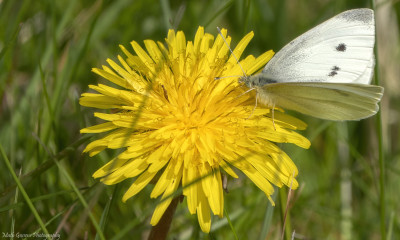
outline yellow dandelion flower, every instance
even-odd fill
[[[130,42],[136,54],[132,54],[121,45],[125,58],[118,56],[119,64],[109,59],[107,61],[111,67],[103,66],[101,70],[96,68],[92,71],[117,85],[120,89],[101,84],[88,86],[98,93],[83,93],[79,104],[89,107],[115,110],[108,113],[95,113],[96,117],[102,119],[105,123],[82,129],[81,133],[108,133],[91,143],[83,150],[93,156],[107,148],[114,149],[123,148],[124,151],[93,174],[94,178],[99,178],[106,184],[115,184],[129,178],[136,178],[123,197],[123,202],[141,191],[152,180],[156,182],[150,197],[155,198],[161,197],[161,201],[156,208],[151,220],[151,225],[156,225],[171,202],[173,193],[181,188],[191,214],[197,214],[199,223],[203,232],[209,232],[211,225],[211,213],[222,217],[224,199],[221,174],[225,173],[235,178],[239,177],[233,169],[241,171],[255,183],[273,203],[270,197],[274,190],[272,184],[279,187],[291,185],[294,190],[299,185],[294,178],[299,173],[294,163],[275,143],[292,143],[307,149],[311,142],[293,130],[306,128],[304,123],[279,111],[275,111],[274,125],[270,108],[258,107],[253,111],[255,104],[254,93],[242,94],[247,90],[238,81],[238,77],[230,77],[244,74],[219,34],[215,37],[205,32],[200,26],[193,41],[187,41],[183,32],[170,30],[165,44],[148,40],[144,41],[146,51],[136,42]],[[240,62],[247,75],[253,74],[265,65],[273,55],[273,51],[268,51],[258,57],[248,56]],[[253,36],[252,31],[242,39],[233,51],[238,59]],[[229,44],[231,39],[226,36],[227,31],[223,28],[222,33]]]

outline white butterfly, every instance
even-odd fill
[[[379,110],[378,103],[381,99],[383,94],[383,88],[379,86],[369,85],[371,81],[375,62],[373,50],[375,37],[374,12],[370,9],[354,9],[342,13],[317,26],[295,39],[280,50],[266,65],[260,74],[248,77],[242,77],[240,81],[244,82],[249,88],[257,90],[257,99],[262,103],[273,108],[278,106],[284,109],[294,110],[314,117],[331,120],[359,120],[372,116]]]

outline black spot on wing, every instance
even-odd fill
[[[346,51],[347,47],[345,43],[340,43],[336,48],[337,51],[344,52]]]
[[[333,66],[331,69],[331,72],[327,75],[330,77],[332,77],[338,74],[338,71],[341,69],[337,66]]]
[[[327,75],[331,77],[332,77],[338,74],[336,71],[332,71]]]

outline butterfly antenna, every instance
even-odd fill
[[[229,76],[219,77],[215,77],[214,80],[217,80],[226,78],[230,78],[243,77],[239,75],[232,75],[234,76]]]
[[[237,62],[237,63],[241,69],[244,75],[244,78],[247,79],[248,79],[248,77],[245,72],[243,68],[238,59],[230,47],[228,43],[222,33],[219,27],[217,27],[217,29],[223,40],[227,46],[229,50],[230,51],[232,56],[234,57]],[[256,95],[256,100],[255,105],[250,115],[247,119],[249,119],[253,114],[257,106],[258,91]],[[237,97],[239,97],[257,88],[251,88],[242,94]],[[274,127],[275,129],[275,124]]]
[[[247,77],[247,76],[245,72],[238,59],[233,52],[230,47],[222,33],[219,27],[217,27],[217,29],[223,40],[228,47],[230,52],[237,62],[237,63],[243,72],[243,73],[246,79]]]

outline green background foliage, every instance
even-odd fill
[[[184,30],[187,40],[192,40],[199,25],[205,26],[207,32],[217,35],[216,26],[226,28],[233,39],[232,47],[250,30],[256,34],[245,53],[257,55],[270,49],[277,51],[292,39],[319,23],[347,9],[371,6],[369,1],[353,0],[284,1],[246,0],[171,1],[165,0],[105,0],[101,1],[53,0],[30,1],[26,0],[0,0],[0,142],[3,152],[0,163],[0,230],[4,233],[30,233],[47,231],[51,233],[59,232],[61,239],[146,239],[151,227],[149,221],[157,201],[149,198],[152,187],[148,187],[125,203],[120,200],[132,181],[126,181],[114,186],[105,186],[91,177],[96,170],[116,155],[118,151],[106,151],[92,158],[81,152],[93,136],[79,134],[80,129],[100,122],[93,117],[93,109],[81,107],[78,103],[79,95],[89,90],[87,85],[107,82],[91,72],[91,68],[105,66],[107,57],[115,60],[120,53],[119,43],[131,50],[129,43],[134,40],[140,43],[146,39],[163,41],[169,28]],[[303,133],[313,144],[308,150],[284,144],[280,145],[299,167],[299,189],[293,191],[286,219],[286,240],[295,232],[295,239],[383,239],[396,239],[400,238],[399,207],[400,157],[399,134],[399,38],[398,1],[379,1],[376,8],[378,65],[381,84],[386,88],[382,104],[382,131],[379,131],[379,115],[359,122],[338,123],[319,120],[292,113],[310,125]],[[241,175],[240,179],[228,179],[229,193],[225,194],[226,215],[231,219],[214,217],[210,235],[202,233],[198,225],[196,216],[190,215],[184,202],[177,207],[168,239],[232,239],[236,234],[239,239],[281,239],[288,189],[277,190],[274,196],[277,204],[272,208],[266,196],[248,179]],[[16,191],[18,180],[26,192]],[[383,209],[381,203],[381,189],[385,191]],[[385,171],[384,182],[380,181],[382,167]],[[379,138],[383,139],[382,151],[379,151]],[[380,154],[386,161],[380,165],[379,159]]]

